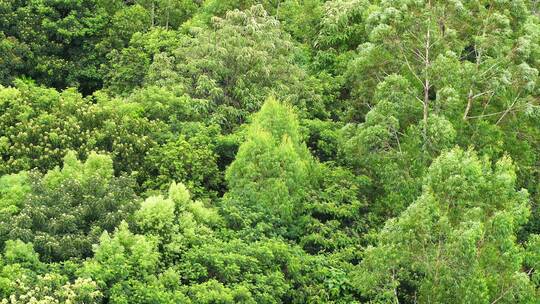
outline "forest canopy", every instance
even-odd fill
[[[529,0],[0,0],[0,303],[20,304],[87,303],[149,304],[164,303],[335,303],[540,303],[540,1]]]

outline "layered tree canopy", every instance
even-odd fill
[[[339,303],[540,303],[540,2],[532,0],[259,0],[0,0],[0,304],[105,303],[222,303]]]

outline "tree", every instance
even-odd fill
[[[197,1],[182,0],[178,1],[164,0],[137,0],[137,2],[144,6],[149,13],[151,26],[160,26],[166,29],[173,28],[171,29],[176,29],[192,15],[199,7],[201,3]]]
[[[28,179],[29,178],[28,173],[23,171],[17,174],[3,175],[0,179],[0,217],[6,218],[20,211],[24,201],[31,190]]]
[[[140,115],[137,104],[129,103],[100,94],[84,98],[72,88],[61,92],[18,80],[15,88],[0,88],[0,174],[13,173],[36,168],[44,172],[61,164],[62,159],[69,150],[76,150],[80,156],[85,157],[93,150],[110,153],[115,161],[114,166],[117,173],[135,171],[143,165],[145,153],[156,144],[165,127],[160,121],[152,121]]]
[[[534,38],[538,30],[538,18],[532,15],[529,1],[492,3],[484,2],[470,2],[426,1],[375,1],[352,5],[356,1],[347,1],[339,6],[339,16],[352,16],[340,23],[334,22],[329,25],[346,27],[340,33],[330,37],[344,37],[344,42],[358,48],[356,55],[342,51],[338,60],[338,74],[344,78],[343,89],[345,98],[351,101],[346,119],[355,122],[362,122],[366,114],[377,101],[375,95],[378,85],[387,75],[398,74],[410,82],[412,95],[418,104],[422,105],[422,112],[417,115],[422,121],[423,136],[422,149],[428,148],[429,116],[435,115],[451,121],[463,147],[474,145],[480,152],[492,152],[501,142],[516,162],[530,163],[530,148],[523,145],[515,151],[517,130],[528,130],[528,117],[537,111],[536,94],[538,78],[538,62],[530,57],[539,48]],[[517,116],[525,118],[518,120],[525,125],[518,128],[515,123],[505,121]],[[336,14],[334,10],[327,10],[325,17],[329,19]],[[359,34],[348,37],[346,33],[358,29]],[[356,13],[361,7],[365,8],[360,16]],[[490,154],[497,159],[502,153]],[[328,2],[329,7],[340,3]]]
[[[157,240],[157,243],[162,253],[163,266],[173,266],[176,261],[182,258],[183,254],[190,249],[215,240],[213,228],[217,228],[222,226],[223,221],[217,210],[201,201],[195,201],[191,199],[191,194],[183,184],[172,182],[169,188],[167,198],[160,195],[148,197],[141,205],[141,208],[135,212],[136,227],[143,233]]]
[[[8,69],[11,77],[30,76],[39,83],[60,89],[64,89],[68,86],[79,87],[84,94],[90,94],[101,86],[102,78],[98,70],[99,66],[104,60],[104,53],[97,49],[96,45],[105,37],[106,30],[111,17],[99,0],[84,1],[3,1],[0,5],[0,12],[4,16],[0,26],[0,30],[8,39],[26,50],[20,63],[13,62],[12,68]]]
[[[24,189],[25,195],[18,195],[14,197],[4,197],[3,200],[10,199],[12,212],[3,215],[0,220],[2,224],[1,241],[21,239],[26,242],[32,242],[44,261],[62,261],[72,258],[84,258],[91,255],[91,247],[103,231],[112,231],[123,219],[128,219],[137,206],[133,180],[126,177],[117,178],[113,176],[113,167],[111,158],[103,155],[91,154],[85,162],[81,163],[76,157],[74,152],[69,152],[64,159],[64,165],[62,169],[56,168],[43,175],[33,172],[24,180],[24,184],[17,187]]]
[[[247,118],[248,114],[258,110],[269,93],[273,93],[281,99],[288,100],[300,109],[306,110],[310,116],[325,116],[325,105],[321,95],[322,90],[317,80],[307,75],[295,61],[295,56],[299,51],[289,36],[281,30],[279,22],[265,11],[262,6],[258,5],[244,11],[237,10],[228,12],[224,18],[216,18],[212,23],[210,28],[193,29],[195,37],[180,40],[178,47],[168,54],[173,60],[171,67],[172,73],[153,79],[148,83],[165,82],[180,83],[191,97],[205,99],[211,102],[212,115],[226,131],[233,130]]]
[[[177,139],[169,141],[163,145],[150,150],[145,161],[148,165],[146,169],[147,173],[151,176],[146,182],[144,186],[150,189],[156,189],[168,187],[172,181],[178,181],[186,184],[192,193],[198,197],[213,197],[212,191],[218,191],[221,179],[221,174],[217,166],[217,156],[213,150],[214,148],[213,139],[211,138],[201,130],[199,134],[193,137],[186,139],[184,135],[179,135]]]
[[[180,280],[189,280],[189,274],[197,268],[194,264],[185,268],[177,266],[182,263],[188,263],[189,257],[188,252],[216,241],[212,228],[221,227],[221,218],[215,210],[206,206],[201,201],[193,201],[184,185],[172,183],[166,196],[152,196],[146,199],[135,213],[133,230],[141,232],[135,235],[124,221],[111,237],[106,231],[100,238],[99,245],[94,247],[94,257],[84,263],[84,267],[77,273],[80,277],[91,278],[101,285],[106,299],[113,302],[146,303],[150,301],[159,301],[159,303],[190,303],[188,296],[201,299],[210,295],[199,296],[187,286],[179,285]]]
[[[123,222],[115,231],[112,236],[106,231],[101,235],[98,245],[94,247],[94,257],[86,261],[78,272],[79,277],[90,278],[95,281],[104,289],[104,298],[113,303],[146,303],[153,301],[160,303],[189,303],[184,295],[178,292],[169,292],[164,288],[162,280],[156,276],[160,255],[156,247],[156,242],[142,235],[133,234],[129,230],[127,223]]]
[[[122,41],[111,41],[110,44],[118,44],[120,46],[110,51],[107,55],[107,62],[101,66],[101,70],[104,74],[105,89],[119,95],[127,95],[137,88],[142,86],[147,83],[158,83],[162,82],[153,80],[160,77],[156,76],[156,70],[159,75],[170,75],[165,72],[170,68],[161,64],[162,53],[167,54],[176,48],[180,42],[186,39],[185,35],[178,31],[166,30],[160,27],[152,28],[148,28],[138,31],[133,28],[133,22],[129,19],[120,25],[126,32]],[[133,18],[139,22],[141,18],[137,16],[138,13],[148,13],[141,7],[136,5],[141,11],[137,11],[131,12],[136,15]],[[112,36],[118,39],[118,36],[114,35]]]
[[[490,303],[496,302],[509,303],[532,301],[534,294],[529,277],[523,270],[524,249],[516,240],[516,233],[527,220],[530,212],[527,190],[515,191],[516,174],[510,159],[506,157],[499,160],[493,169],[488,159],[481,159],[472,151],[466,151],[456,148],[443,154],[435,160],[425,178],[422,195],[397,218],[389,220],[378,236],[378,245],[366,249],[363,260],[360,266],[356,283],[364,296],[377,301],[397,303],[429,302]]]
[[[20,41],[13,37],[7,37],[4,33],[0,31],[0,51],[3,55],[0,61],[0,85],[8,85],[13,81],[17,71],[23,69],[24,63],[24,59],[23,54],[29,51]]]
[[[392,217],[399,215],[416,196],[420,193],[422,177],[434,157],[438,156],[441,151],[455,144],[456,132],[450,122],[444,117],[433,115],[429,118],[429,126],[425,135],[421,117],[422,107],[415,99],[411,84],[404,77],[397,75],[388,75],[377,87],[373,103],[375,104],[365,116],[365,121],[361,124],[349,124],[342,129],[340,147],[343,154],[342,158],[358,174],[363,175],[370,179],[370,186],[368,198],[372,201],[370,208],[372,225],[377,225]]]
[[[293,236],[298,235],[298,231],[294,231],[294,226],[298,226],[304,212],[302,203],[307,197],[311,182],[310,171],[314,164],[310,154],[302,140],[297,119],[295,115],[289,107],[280,103],[271,97],[265,103],[259,112],[253,117],[253,121],[248,128],[245,141],[240,147],[235,160],[226,171],[226,179],[229,189],[224,199],[224,205],[229,223],[236,228],[248,228],[275,235],[286,235]]]

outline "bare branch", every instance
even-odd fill
[[[410,63],[403,49],[403,46],[401,45],[399,45],[399,47],[402,57],[403,57],[408,68],[415,78],[422,84],[423,84],[423,82],[414,70],[410,64]]]
[[[472,106],[473,97],[472,94],[472,89],[470,89],[469,92],[467,100],[467,105],[465,111],[463,115],[463,120],[466,121],[467,119],[468,114]]]
[[[518,94],[511,104],[502,115],[497,121],[495,125],[498,125],[503,119],[512,109],[518,100],[520,96],[520,94]]]

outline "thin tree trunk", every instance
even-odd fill
[[[502,115],[497,121],[495,125],[498,125],[504,118],[514,107],[519,98],[519,94],[514,100],[512,104],[504,111]]]
[[[424,64],[425,62],[424,71],[424,93],[423,110],[424,132],[424,138],[427,139],[428,116],[429,106],[429,91],[431,84],[430,85],[429,73],[428,68],[429,70],[430,61],[429,57],[430,55],[431,31],[430,33],[431,20],[431,16],[427,25],[426,41],[425,46],[425,51]],[[428,1],[428,9],[430,15],[431,13],[431,1]]]
[[[166,23],[166,30],[168,30],[169,23],[170,13],[170,0],[168,0],[167,5]]]
[[[472,106],[473,97],[472,94],[472,89],[469,91],[467,105],[463,116],[463,120],[466,121],[467,121],[468,117],[468,114]]]
[[[394,287],[393,291],[394,295],[394,302],[395,304],[399,304],[399,301],[397,289]],[[395,278],[395,271],[396,270],[392,269],[392,279],[393,281],[397,280]]]
[[[155,25],[155,3],[156,2],[152,1],[151,18],[151,27],[154,27]]]

